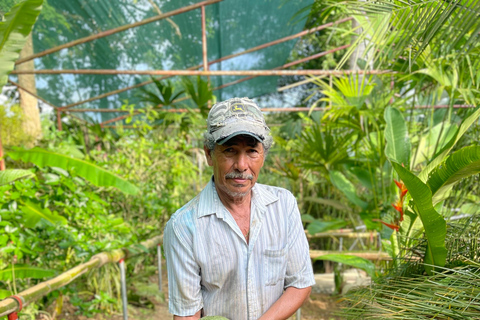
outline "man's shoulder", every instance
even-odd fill
[[[199,194],[191,200],[189,202],[179,209],[172,215],[167,223],[166,228],[182,225],[191,225],[196,215],[200,196]]]

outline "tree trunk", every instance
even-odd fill
[[[20,105],[22,109],[24,119],[23,120],[22,128],[24,133],[31,137],[32,145],[39,139],[42,137],[41,125],[38,104],[38,100],[34,97],[21,89],[19,89],[20,101]],[[18,83],[26,89],[36,94],[35,75],[31,74],[20,74],[18,77]],[[33,54],[33,44],[31,34],[30,34],[20,54],[20,58],[29,56]],[[21,64],[16,67],[17,70],[34,70],[34,62],[32,60]]]

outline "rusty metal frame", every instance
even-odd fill
[[[210,65],[217,63],[240,56],[249,53],[253,52],[278,44],[301,37],[324,29],[338,24],[352,20],[352,18],[350,17],[333,22],[322,25],[317,27],[302,31],[298,33],[269,42],[243,51],[213,60],[207,63]],[[101,99],[106,97],[124,92],[129,90],[138,88],[149,84],[153,82],[152,80],[148,80],[138,84],[115,90],[81,101],[60,107],[62,110],[66,110],[82,104]],[[203,65],[197,65],[186,69],[189,70],[195,70],[200,69]],[[162,80],[166,79],[171,76],[165,76],[156,80]],[[204,71],[209,69],[204,67]]]
[[[272,70],[279,70],[287,68],[307,61],[312,60],[330,53],[345,49],[351,45],[346,45],[336,48],[307,57],[298,60],[275,68]],[[249,76],[251,77],[246,77],[220,86],[213,89],[215,91],[233,85],[252,79],[258,76]],[[127,118],[131,115],[122,115],[105,121],[99,124],[102,126],[106,124],[122,120]],[[135,111],[133,115],[137,115],[141,113],[140,111]],[[178,102],[184,100],[185,98],[181,98],[174,101]],[[161,108],[161,105],[156,106]],[[70,109],[66,112],[71,111]]]
[[[224,0],[207,0],[191,5],[187,6],[162,14],[137,22],[130,24],[123,25],[119,27],[105,31],[99,33],[94,35],[89,36],[72,41],[68,43],[51,48],[39,53],[20,59],[16,61],[16,65],[56,52],[66,48],[69,48],[81,44],[109,36],[116,33],[128,30],[129,29],[147,24],[154,22],[196,9],[209,5],[223,1]]]
[[[125,25],[72,41],[62,45],[51,48],[39,53],[17,60],[17,65],[58,51],[101,38],[136,27],[200,8],[201,12],[202,44],[202,65],[195,66],[184,70],[150,70],[144,71],[124,70],[16,70],[11,74],[99,74],[106,75],[129,74],[157,75],[164,76],[158,80],[178,75],[203,75],[208,77],[212,76],[235,75],[247,77],[223,85],[214,89],[215,90],[223,88],[260,76],[285,75],[318,75],[327,74],[332,75],[349,74],[354,71],[298,70],[280,70],[348,47],[348,45],[298,60],[270,70],[234,70],[230,71],[222,70],[209,71],[210,65],[245,54],[259,50],[290,40],[351,20],[353,18],[347,18],[313,28],[254,47],[241,52],[217,59],[209,62],[207,54],[206,19],[205,6],[223,1],[224,0],[206,0],[193,5],[187,6],[137,22]],[[122,110],[112,109],[107,110],[97,109],[84,109],[70,110],[75,106],[146,85],[154,81],[150,80],[125,88],[116,90],[65,106],[58,107],[39,96],[22,88],[19,84],[9,81],[14,85],[54,108],[56,112],[58,129],[62,130],[61,116],[68,113],[73,112],[126,112]],[[124,119],[131,115],[124,115],[102,122],[102,126],[106,124]],[[368,71],[369,74],[379,74],[389,72],[388,71]],[[203,71],[197,70],[203,67]],[[181,98],[176,101],[187,99]]]

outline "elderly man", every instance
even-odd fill
[[[204,147],[208,164],[213,167],[213,177],[202,192],[175,213],[168,222],[164,234],[164,245],[167,263],[169,286],[169,309],[176,319],[198,319],[202,316],[217,315],[233,320],[286,319],[296,311],[309,295],[314,281],[308,246],[296,200],[290,192],[281,188],[256,183],[272,140],[263,116],[258,106],[249,98],[234,98],[215,104],[211,109],[208,116]]]

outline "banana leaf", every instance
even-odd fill
[[[390,107],[386,107],[384,114],[384,117],[386,122],[385,135],[386,143],[385,154],[390,160],[404,165],[405,167],[410,168],[410,152],[411,148],[408,136],[408,132],[404,117],[398,109]]]
[[[14,294],[9,290],[1,289],[0,290],[0,299],[2,299],[2,300]]]
[[[441,149],[435,157],[433,161],[430,162],[422,171],[418,176],[422,182],[426,182],[430,173],[435,168],[441,163],[442,163],[452,149],[459,140],[470,127],[480,116],[480,106],[477,106],[471,115],[463,121],[454,137],[446,144],[444,148]]]
[[[35,176],[33,173],[28,170],[14,169],[8,169],[10,170],[0,171],[0,186],[13,182],[20,179],[26,178],[30,178]]]
[[[331,230],[336,230],[342,228],[343,228],[347,225],[347,221],[339,219],[335,219],[337,220],[327,221],[315,220],[311,222],[310,223],[307,227],[307,232],[308,230],[309,234],[313,235],[317,233],[325,232]]]
[[[340,263],[356,268],[360,269],[366,272],[371,278],[375,277],[375,264],[367,259],[351,255],[337,254],[327,254],[316,258],[313,260],[325,260]]]
[[[325,205],[330,206],[339,210],[344,211],[351,211],[351,208],[345,204],[340,201],[336,200],[322,198],[312,197],[305,197],[303,201],[307,201]]]
[[[30,201],[25,201],[19,208],[24,214],[24,218],[23,223],[26,227],[30,228],[34,228],[42,218],[53,225],[59,224],[63,225],[67,224],[67,220],[63,217],[53,213],[47,208],[44,209]]]
[[[4,21],[0,22],[0,91],[7,82],[8,80],[8,74],[14,69],[15,61],[19,58],[20,52],[24,46],[28,36],[42,8],[43,0],[25,0],[14,6],[5,16]]]
[[[337,171],[330,171],[330,177],[332,184],[342,192],[351,202],[365,210],[368,206],[368,203],[362,200],[357,196],[355,187],[341,172]]]
[[[0,281],[13,280],[13,271],[15,274],[15,279],[25,279],[29,278],[34,279],[41,279],[51,277],[55,275],[55,270],[45,269],[28,265],[20,264],[15,264],[13,268],[10,266],[5,269],[0,270]]]
[[[44,167],[48,166],[53,167],[58,167],[67,170],[74,169],[77,175],[89,181],[93,184],[100,187],[114,187],[127,194],[134,194],[138,193],[138,188],[134,185],[126,180],[93,163],[80,159],[70,157],[47,150],[36,147],[28,150],[16,148],[12,151],[8,152],[8,156],[15,160],[21,160],[25,162],[30,162],[40,167]]]
[[[433,196],[433,204],[434,206],[445,199],[455,184],[464,178],[480,173],[480,146],[469,146],[471,147],[466,147],[459,150],[447,157],[444,162],[443,162],[432,171],[427,182],[427,184],[431,189]]]
[[[425,269],[431,275],[435,268],[427,265],[431,265],[443,267],[445,265],[447,252],[445,247],[446,227],[446,223],[444,219],[434,208],[432,204],[432,193],[428,186],[412,173],[401,165],[392,161],[392,165],[406,186],[414,202],[416,210],[422,221],[428,243],[425,258]]]

